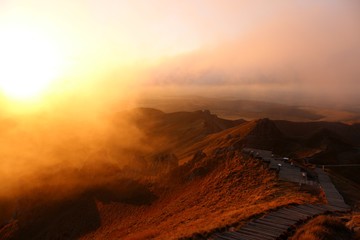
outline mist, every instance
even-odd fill
[[[0,140],[1,144],[0,149],[0,202],[1,222],[10,219],[14,212],[25,212],[35,206],[63,200],[82,195],[92,189],[118,181],[122,177],[121,172],[124,166],[131,165],[135,154],[146,155],[154,149],[148,144],[143,133],[134,122],[135,116],[131,110],[137,97],[136,92],[132,90],[135,86],[129,75],[111,75],[104,80],[100,78],[91,78],[86,82],[74,84],[57,88],[50,97],[43,99],[37,103],[15,103],[8,100],[2,99]]]
[[[256,22],[256,27],[240,34],[235,38],[222,40],[202,47],[201,49],[167,59],[155,69],[151,69],[147,84],[159,93],[165,87],[167,93],[180,94],[185,93],[202,95],[281,102],[292,104],[317,105],[332,105],[337,104],[358,105],[359,101],[360,53],[360,13],[359,5],[354,2],[342,2],[338,1],[322,2],[315,3],[293,2],[280,6],[265,3],[262,7],[275,6],[276,14],[268,15],[265,20]]]

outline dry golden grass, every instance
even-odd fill
[[[351,230],[347,228],[344,222],[342,222],[340,218],[329,216],[319,216],[300,228],[292,238],[292,240],[339,240],[337,239],[346,240],[354,239],[353,238]]]
[[[295,185],[277,182],[274,173],[270,172],[253,159],[245,159],[236,155],[232,158],[223,157],[215,160],[208,157],[194,166],[201,166],[210,170],[203,176],[190,175],[193,179],[170,185],[166,183],[159,184],[163,187],[153,187],[160,199],[149,206],[138,206],[116,203],[106,204],[98,203],[98,208],[101,220],[101,225],[99,229],[82,237],[82,239],[174,239],[189,236],[195,233],[205,234],[219,228],[239,224],[243,221],[251,218],[255,215],[261,214],[271,209],[290,204],[310,202],[316,202],[317,198],[308,194],[299,192]]]
[[[256,125],[256,121],[252,121],[250,122],[246,122],[232,128],[227,129],[218,133],[211,134],[197,142],[195,141],[188,147],[183,148],[178,151],[180,158],[185,157],[192,155],[201,149],[207,154],[212,153],[216,148],[227,147],[237,142],[247,135],[253,130]],[[232,138],[228,138],[229,135]]]

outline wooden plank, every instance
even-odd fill
[[[288,225],[289,226],[294,226],[292,225],[298,222],[295,220],[284,219],[284,218],[273,216],[267,216],[267,220],[268,219],[276,223],[278,222],[284,224]]]
[[[344,206],[338,205],[331,205],[333,208],[334,209],[337,211],[341,211],[345,212],[350,210],[351,209]]]
[[[246,239],[244,238],[240,238],[240,236],[235,234],[233,233],[235,232],[227,232],[223,233],[224,236],[232,238],[237,240]],[[247,239],[249,239],[248,237]],[[254,240],[253,238],[252,240]]]
[[[330,205],[332,208],[336,208],[337,211],[348,211],[351,209],[349,207],[342,205],[336,205],[332,204]]]
[[[322,205],[314,204],[316,205],[311,205],[314,207],[320,210],[328,211],[329,210],[327,205]]]
[[[259,221],[271,223],[272,224],[285,226],[289,227],[293,225],[295,223],[292,223],[286,220],[284,221],[281,220],[283,219],[273,218],[267,218],[265,219],[259,219]]]
[[[323,210],[311,205],[298,205],[297,207],[305,210],[315,212],[319,212],[323,211]]]
[[[267,239],[267,240],[274,239],[265,235],[255,234],[252,232],[251,232],[244,230],[241,229],[235,232],[241,235],[243,235],[243,237],[247,237],[248,239],[250,238],[258,240],[262,240]]]
[[[293,220],[298,222],[299,221],[304,221],[302,220],[307,219],[307,217],[304,217],[300,215],[292,214],[279,213],[281,212],[277,213],[277,217],[278,216],[288,219]]]
[[[326,193],[324,194],[330,198],[334,198],[338,199],[343,200],[342,194],[341,196],[340,193],[332,193],[326,194]]]
[[[329,205],[332,206],[339,206],[345,208],[347,208],[347,205],[343,203],[339,202],[329,202]]]
[[[213,234],[210,238],[210,239],[215,240],[225,240],[222,238],[217,235]]]
[[[291,219],[287,219],[280,216],[276,216],[273,214],[271,215],[269,215],[264,218],[265,219],[269,219],[270,221],[274,221],[274,222],[276,221],[280,223],[288,225],[289,224],[293,224],[297,222],[299,220],[295,219],[297,220]]]
[[[313,210],[311,210],[303,208],[297,208],[296,210],[300,212],[302,212],[308,214],[310,216],[314,216],[319,214],[323,212],[318,210],[317,211]]]
[[[302,212],[302,213],[310,215],[308,216],[313,216],[318,214],[321,213],[320,210],[314,211],[316,210],[311,210],[300,207],[294,207],[293,210],[296,211]]]
[[[318,212],[320,211],[314,212],[310,212],[307,210],[301,209],[297,209],[297,211],[307,213],[308,214],[308,218],[311,217],[313,217],[323,213],[324,212]]]
[[[305,208],[307,209],[311,209],[322,212],[329,210],[327,208],[321,207],[314,205],[308,204],[304,204],[306,205],[301,205]]]
[[[274,216],[289,220],[297,220],[295,221],[299,220],[294,216],[290,216],[282,213],[275,212],[270,213],[268,216]]]
[[[233,235],[233,236],[237,236],[239,240],[241,239],[252,240],[262,240],[265,238],[262,236],[260,237],[252,235],[242,233],[238,232],[231,232]],[[235,235],[233,234],[237,234]]]
[[[303,214],[309,216],[313,216],[315,212],[316,211],[311,210],[310,212],[307,208],[306,210],[303,208],[299,207],[295,206],[297,207],[292,207],[288,209],[291,211],[295,211]],[[316,212],[320,211],[321,210],[317,210]]]
[[[326,206],[322,205],[314,205],[310,204],[306,204],[304,205],[300,205],[303,206],[313,209],[320,211],[326,211],[328,210]]]
[[[277,228],[274,228],[270,226],[259,223],[252,223],[254,222],[250,223],[249,222],[250,226],[254,226],[254,227],[262,229],[265,231],[269,232],[270,233],[282,234],[284,231],[285,230],[281,230]]]
[[[210,239],[217,240],[223,240],[225,239],[221,238],[221,234],[219,233],[215,233],[211,235]]]
[[[318,208],[322,210],[329,211],[329,209],[327,205],[314,204],[313,206]]]
[[[339,200],[344,201],[343,197],[339,194],[326,194],[327,199],[335,199]]]
[[[339,205],[348,206],[347,204],[342,201],[338,201],[334,200],[336,201],[332,200],[328,200],[328,204],[330,205],[335,204]]]
[[[236,238],[228,236],[224,233],[220,233],[222,234],[216,234],[216,239],[225,240],[236,240]]]
[[[323,212],[324,211],[312,208],[306,206],[300,205],[301,206],[297,206],[296,208],[301,209],[306,212],[307,212],[312,215],[316,215]]]
[[[270,232],[269,231],[256,227],[252,226],[250,227],[243,227],[239,230],[247,230],[247,231],[263,235],[269,236],[275,238],[279,236],[279,234]]]
[[[335,189],[326,189],[325,191],[330,194],[339,194],[338,190],[334,188]]]
[[[325,193],[327,195],[343,196],[336,190],[326,190]]]
[[[283,230],[288,230],[290,227],[286,225],[273,223],[273,222],[266,221],[257,219],[258,220],[253,221],[256,223],[262,223],[262,224],[271,226],[275,228],[277,228]]]
[[[298,222],[298,220],[290,219],[283,218],[282,216],[278,216],[272,215],[273,216],[268,216],[267,219],[270,220],[275,223],[285,224],[290,226]]]
[[[288,226],[279,227],[277,226],[278,227],[268,225],[268,224],[261,222],[255,222],[255,221],[248,224],[253,225],[261,227],[270,229],[275,231],[279,231],[283,232],[288,229]]]
[[[241,230],[249,231],[250,232],[259,234],[264,237],[265,236],[271,238],[269,239],[274,239],[279,238],[277,237],[283,233],[276,233],[265,231],[262,229],[253,228],[247,229],[246,228]]]
[[[332,201],[336,202],[345,203],[343,199],[338,198],[334,197],[329,197],[327,198],[328,202]]]
[[[344,203],[338,202],[333,201],[335,202],[329,202],[329,205],[332,206],[340,206],[345,208],[349,207]]]
[[[237,232],[227,232],[228,235],[229,233],[229,235],[234,237],[236,239],[240,240],[244,239],[251,240],[262,240],[262,238],[248,235],[241,234]]]
[[[339,193],[336,189],[326,188],[324,189],[323,189],[326,195],[334,194],[338,195],[336,194],[340,194]]]
[[[275,212],[271,214],[273,215],[271,216],[274,216],[290,220],[298,221],[301,220],[300,218],[296,216],[292,216],[276,212]]]
[[[276,224],[288,226],[292,226],[293,222],[289,222],[289,220],[287,220],[275,217],[270,217],[266,216],[268,217],[264,218],[259,219],[259,220],[272,223],[272,224]]]
[[[237,232],[245,234],[252,236],[255,236],[263,239],[264,240],[264,239],[268,240],[272,240],[275,238],[271,236],[270,236],[260,233],[252,231],[246,230],[248,229],[242,229],[242,228],[239,230],[235,232]]]
[[[285,208],[282,209],[280,209],[280,210],[276,212],[292,215],[290,214],[297,215],[302,218],[308,218],[308,217],[312,215],[310,214],[305,214],[305,213],[294,210],[289,209]]]
[[[334,199],[344,202],[343,198],[341,196],[332,194],[333,195],[326,195],[327,200],[332,199]]]
[[[334,199],[344,202],[344,200],[341,196],[332,194],[333,195],[326,195],[327,200],[332,199]]]

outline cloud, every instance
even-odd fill
[[[150,72],[147,84],[151,86],[188,86],[208,88],[219,87],[226,91],[235,86],[242,94],[249,90],[263,92],[268,90],[269,96],[277,94],[302,96],[299,102],[307,99],[318,99],[324,102],[325,100],[356,103],[359,89],[360,67],[360,6],[352,3],[338,1],[324,2],[296,2],[281,5],[283,6],[277,9],[277,14],[273,15],[260,25],[232,40],[222,40],[211,47],[207,46],[197,51],[168,59]],[[267,7],[270,3],[263,6]]]

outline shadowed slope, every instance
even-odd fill
[[[356,145],[360,145],[360,129],[359,124],[352,124],[352,125],[336,122],[295,122],[276,120],[275,123],[278,128],[286,135],[293,138],[303,138],[303,139],[311,137],[314,134],[322,130],[326,129],[332,132],[340,137],[342,141]]]
[[[27,198],[19,199],[16,220],[11,220],[8,225],[0,229],[0,239],[4,240],[31,239],[79,239],[79,237],[89,232],[96,231],[102,224],[98,209],[98,204],[119,203],[131,206],[138,206],[147,205],[156,200],[156,196],[143,184],[137,181],[129,179],[113,179],[113,181],[90,187],[77,195],[71,195],[64,199],[52,199],[50,194],[41,196],[42,192],[37,193],[40,195],[30,196]]]

